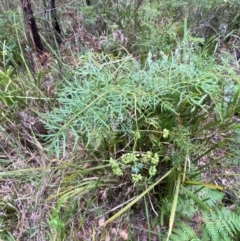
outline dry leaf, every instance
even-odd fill
[[[117,235],[117,231],[116,228],[112,228],[111,230],[111,234],[112,234],[116,236]]]
[[[107,193],[106,189],[102,190],[98,193],[101,194],[101,199],[106,199],[107,197]]]
[[[102,227],[104,225],[105,219],[104,217],[103,217],[99,219],[98,222],[99,227]]]
[[[83,165],[83,169],[86,169],[90,167],[92,165],[88,163],[86,163]]]
[[[86,201],[81,201],[80,205],[81,209],[84,209],[86,206]]]
[[[108,233],[105,237],[105,241],[110,241],[110,237]]]
[[[119,232],[120,237],[124,240],[128,240],[128,234],[126,229],[120,229]]]

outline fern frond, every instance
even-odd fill
[[[212,208],[214,208],[217,204],[221,202],[224,196],[224,193],[222,192],[217,191],[219,190],[215,190],[208,188],[201,188],[200,191],[196,191],[197,194],[200,199],[205,201],[208,206]]]
[[[200,240],[197,236],[197,235],[193,228],[189,226],[185,223],[183,222],[181,222],[177,224],[178,228],[173,229],[173,233],[170,237],[170,241],[180,241],[178,240],[185,241],[200,241]]]
[[[210,212],[204,212],[203,215],[203,219],[205,224],[203,228],[207,230],[207,232],[213,241],[215,240],[217,241],[222,240],[224,241],[229,240],[233,240],[233,239],[240,231],[240,216],[224,208],[220,209],[217,209]]]
[[[187,224],[182,222],[178,223],[176,228],[173,231],[173,233],[170,238],[171,241],[194,241],[202,240],[207,241],[230,241],[237,240],[240,232],[240,216],[225,208],[217,209],[208,212],[204,211],[202,213],[202,219],[203,223],[201,229],[201,233],[198,235],[192,227]]]

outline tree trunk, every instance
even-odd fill
[[[21,2],[22,7],[24,14],[25,20],[28,27],[31,38],[34,46],[37,53],[43,53],[44,49],[41,40],[38,30],[37,25],[35,19],[33,15],[33,12],[31,6],[31,1],[29,0],[20,0]]]
[[[60,45],[61,43],[61,31],[59,23],[57,17],[57,13],[55,4],[55,0],[50,0],[50,7],[51,19],[52,25],[55,31],[55,36],[58,44]]]
[[[86,2],[87,6],[91,6],[91,0],[86,0]]]

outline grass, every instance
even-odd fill
[[[0,208],[0,240],[15,240],[105,240],[239,240],[239,180],[238,176],[239,136],[239,81],[237,52],[239,27],[237,23],[239,4],[225,4],[215,1],[198,2],[176,1],[160,3],[156,1],[149,2],[133,1],[126,6],[124,2],[101,1],[88,8],[84,1],[65,3],[59,2],[57,7],[63,33],[61,46],[56,46],[56,42],[46,34],[51,26],[45,27],[40,4],[33,7],[48,57],[45,66],[41,66],[26,36],[27,29],[17,24],[9,26],[12,19],[24,21],[16,5],[5,4],[1,7],[10,10],[8,14],[0,14],[0,26],[7,26],[12,35],[1,34],[0,41],[2,60],[0,71],[0,110],[1,114],[0,135]],[[201,28],[208,23],[209,28],[217,29],[223,22],[215,14],[224,11],[224,22],[230,22],[226,35],[202,32]],[[232,20],[227,12],[234,12]],[[230,46],[230,42],[235,42],[235,48]],[[209,16],[215,16],[215,21],[211,20]],[[213,221],[217,228],[211,226]]]

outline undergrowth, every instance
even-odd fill
[[[131,56],[119,59],[111,56],[97,55],[90,54],[80,59],[81,67],[76,68],[71,79],[66,79],[59,91],[58,96],[59,107],[55,109],[47,115],[44,115],[46,128],[49,129],[47,138],[49,150],[59,158],[64,158],[67,152],[74,152],[80,143],[84,143],[88,150],[98,157],[99,166],[102,158],[109,157],[113,173],[118,176],[124,176],[142,193],[116,214],[104,223],[106,225],[114,220],[130,208],[145,195],[151,195],[159,184],[163,182],[159,197],[168,202],[173,198],[172,205],[168,213],[164,210],[164,204],[160,204],[160,211],[166,214],[171,212],[169,227],[172,229],[180,192],[174,186],[183,191],[202,208],[209,210],[208,205],[185,187],[184,184],[200,185],[222,190],[222,188],[212,184],[204,184],[201,180],[201,174],[206,169],[198,167],[199,161],[209,153],[217,150],[228,143],[228,139],[222,137],[239,126],[231,119],[237,110],[239,95],[239,86],[237,80],[237,74],[226,66],[219,65],[211,58],[199,57],[195,44],[188,41],[179,44],[178,48],[169,57],[163,53],[161,59],[153,61],[150,51],[144,68]],[[226,87],[230,80],[237,86],[237,91],[230,93],[230,99],[225,103],[225,94],[222,90]],[[218,135],[219,139],[216,144],[208,141]],[[214,135],[210,134],[213,128],[217,128]],[[165,216],[160,223],[164,224]],[[228,75],[228,82],[224,79]],[[208,161],[207,166],[212,163]],[[184,36],[186,41],[188,36]],[[170,229],[168,239],[171,233]]]
[[[239,151],[239,99],[240,92],[238,67],[239,25],[239,4],[219,1],[131,1],[103,1],[95,1],[90,7],[83,1],[66,3],[59,0],[57,8],[62,31],[62,44],[58,46],[48,32],[51,27],[44,16],[40,3],[32,5],[43,42],[48,52],[46,64],[40,63],[25,35],[22,16],[18,10],[8,10],[17,6],[4,2],[5,13],[0,13],[0,50],[2,61],[0,65],[0,110],[1,114],[0,137],[0,205],[1,209],[0,224],[0,239],[5,240],[198,240],[238,240],[240,230],[238,161]]]
[[[225,208],[220,209],[214,209],[209,212],[204,212],[198,213],[198,218],[197,220],[199,223],[195,225],[199,226],[196,232],[196,227],[192,227],[183,222],[177,223],[177,227],[173,230],[173,234],[171,236],[170,240],[174,241],[175,240],[193,240],[197,241],[204,240],[208,241],[213,240],[223,240],[221,241],[230,240],[238,240],[240,227],[239,226],[240,216],[229,210]]]

